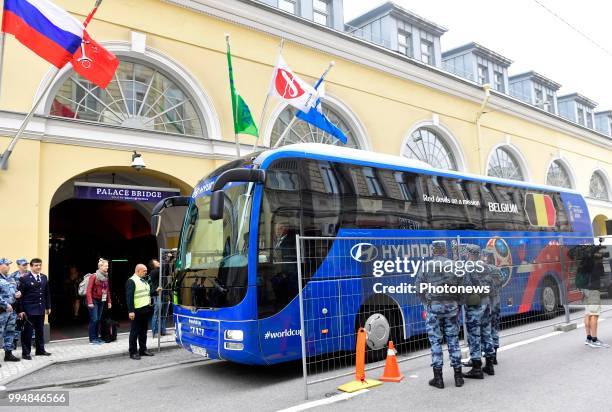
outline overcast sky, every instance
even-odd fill
[[[596,111],[612,109],[612,2],[599,0],[517,0],[511,2],[499,0],[395,0],[396,4],[448,29],[441,39],[442,51],[473,41],[493,50],[514,61],[509,70],[510,75],[533,70],[561,84],[559,95],[578,92],[597,102]],[[385,2],[376,0],[344,0],[345,22]],[[583,37],[537,3],[543,4],[601,46],[605,51]]]

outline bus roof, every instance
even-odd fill
[[[405,169],[412,171],[457,178],[467,178],[478,181],[488,182],[505,185],[544,190],[548,191],[570,193],[581,195],[579,191],[554,186],[534,184],[527,182],[479,175],[470,173],[439,169],[433,167],[423,161],[369,151],[318,143],[299,143],[265,151],[256,158],[254,163],[265,169],[273,161],[280,158],[292,157],[307,158],[357,164],[375,167],[390,167]]]

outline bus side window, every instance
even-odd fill
[[[515,206],[518,211],[519,205],[515,204],[513,199],[509,195],[507,191],[508,188],[491,183],[481,183],[481,192],[483,207],[482,206],[484,226],[486,230],[513,231],[517,229],[515,215],[513,212]]]
[[[557,192],[551,194],[556,211],[556,220],[557,230],[563,232],[571,232],[572,230],[571,224],[570,224],[568,215],[561,197],[561,194]]]
[[[257,286],[258,313],[260,318],[272,315],[282,309],[297,293],[297,275],[295,238],[300,229],[301,202],[299,189],[298,162],[293,159],[281,159],[273,164],[267,171],[259,219]]]

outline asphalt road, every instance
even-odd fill
[[[318,407],[314,410],[348,410],[401,411],[417,409],[427,411],[463,411],[486,410],[510,411],[525,410],[550,411],[612,411],[612,394],[607,373],[612,367],[612,349],[595,349],[584,345],[584,328],[564,333],[552,333],[552,327],[504,338],[503,343],[506,349],[499,353],[499,364],[493,377],[487,377],[482,381],[467,381],[464,387],[456,389],[452,383],[452,371],[447,365],[444,370],[446,389],[440,390],[427,386],[427,381],[432,376],[428,356],[400,363],[400,367],[406,378],[399,384],[388,383],[349,399]],[[147,360],[145,365],[124,357],[45,370],[31,376],[30,381],[57,382],[68,377],[80,378],[95,377],[97,371],[118,371],[123,376],[52,389],[66,389],[70,391],[70,410],[98,411],[107,410],[144,410],[273,411],[304,404],[300,362],[269,367],[252,367],[220,361],[206,361],[176,366],[170,363],[179,360],[190,361],[194,355],[179,351]],[[343,379],[312,385],[309,389],[310,401],[339,399],[335,388],[349,379]],[[599,335],[602,340],[612,343],[612,313],[608,313],[609,319],[601,322]],[[142,372],[138,370],[157,365],[168,365],[161,369]],[[378,377],[381,370],[369,372],[369,377]],[[68,409],[46,407],[45,411]],[[40,408],[21,408],[18,410],[40,410]]]

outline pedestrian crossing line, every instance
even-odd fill
[[[337,402],[349,399],[362,394],[369,392],[369,389],[364,389],[351,393],[344,393],[327,398],[305,403],[284,409],[277,412],[297,412],[306,410],[325,405],[328,405]]]

